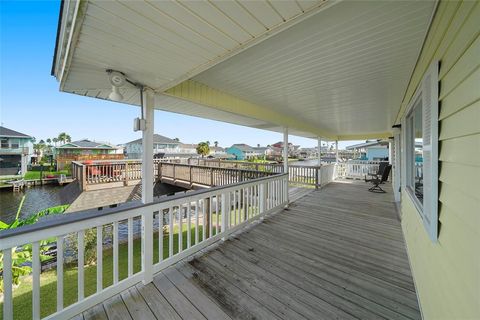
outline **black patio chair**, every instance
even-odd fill
[[[366,182],[370,182],[374,185],[372,187],[368,189],[368,191],[378,193],[387,193],[380,186],[380,184],[388,180],[392,165],[387,164],[384,168],[383,172],[379,175],[372,176],[372,179],[366,180]]]
[[[379,167],[376,173],[367,173],[367,175],[365,175],[365,182],[370,182],[370,180],[377,177],[382,175],[385,169],[385,168],[388,164],[388,162],[380,162],[379,165]],[[372,177],[370,179],[366,178],[368,177]]]

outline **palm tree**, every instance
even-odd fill
[[[47,138],[46,141],[48,145],[51,145],[52,140],[49,138]]]
[[[196,149],[197,153],[198,154],[202,156],[202,158],[210,153],[210,150],[208,141],[206,142],[201,142],[198,144]]]
[[[65,138],[66,138],[66,142],[71,142],[71,136],[67,134]]]
[[[214,141],[214,146],[217,147],[218,147],[219,142],[218,141]]]
[[[206,141],[205,143],[209,146],[210,146],[210,141]]]
[[[53,142],[56,147],[59,140],[58,139],[58,137],[57,139],[56,137],[52,139]]]
[[[62,142],[64,144],[66,142],[66,138],[67,134],[64,132],[63,132],[59,134],[58,137],[58,141]]]

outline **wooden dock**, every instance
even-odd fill
[[[349,181],[332,183],[320,190],[308,192],[302,195],[296,189],[297,199],[288,209],[266,220],[249,230],[188,261],[183,261],[155,275],[153,283],[146,285],[139,284],[79,315],[75,319],[421,319],[421,317],[399,220],[396,212],[390,186],[386,186],[387,194],[374,194],[367,191],[368,187],[365,183]]]

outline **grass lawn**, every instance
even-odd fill
[[[40,179],[40,176],[41,172],[39,171],[27,171],[24,176],[24,179],[27,180],[35,180]],[[43,171],[43,176],[44,178],[49,175],[53,175],[57,176],[61,174],[69,175],[67,170],[62,170],[60,171]]]
[[[57,276],[56,269],[42,272],[40,281],[41,283],[40,295],[41,299],[41,316],[46,317],[56,311],[56,296],[57,292],[56,288]],[[14,289],[14,319],[19,319],[24,320],[32,318],[31,311],[32,313],[32,281],[31,277],[25,277],[18,288]],[[76,265],[64,265],[64,307],[65,307],[77,301],[77,269]],[[113,282],[113,250],[111,248],[103,251],[103,288],[110,286]],[[84,291],[86,297],[96,292],[96,265],[85,266],[84,272],[85,286]],[[121,280],[126,278],[128,274],[128,247],[127,243],[119,244],[119,279]],[[141,239],[134,240],[133,260],[134,273],[141,271]],[[154,236],[154,242],[153,259],[154,263],[158,263],[158,232]],[[173,239],[174,253],[178,253],[178,227],[175,228]],[[167,234],[163,239],[164,253],[164,258],[168,258],[169,239]],[[182,243],[185,250],[187,246],[187,228],[184,223],[182,235]],[[195,231],[193,227],[190,231],[192,244],[193,246],[195,239]],[[0,319],[3,319],[3,303],[0,303]],[[202,239],[202,228],[199,228],[199,239]]]

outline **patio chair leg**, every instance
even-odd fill
[[[383,190],[379,185],[380,184],[375,184],[374,186],[368,189],[368,191],[376,193],[385,193],[387,192]]]

